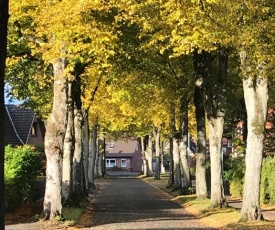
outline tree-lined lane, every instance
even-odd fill
[[[178,203],[171,201],[170,197],[161,191],[151,186],[140,179],[132,177],[126,177],[112,176],[108,181],[101,184],[100,187],[100,191],[94,198],[92,209],[92,217],[93,227],[89,229],[162,229],[212,229],[205,226],[193,215],[185,211]]]

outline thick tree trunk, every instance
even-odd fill
[[[179,145],[178,141],[174,136],[173,138],[173,160],[174,166],[173,164],[174,174],[174,187],[180,187],[181,185],[181,177],[180,162],[180,158]]]
[[[209,122],[209,138],[211,165],[211,207],[227,207],[225,200],[223,184],[222,159],[222,146],[221,146],[223,130],[223,117],[219,117],[215,119],[213,117]]]
[[[44,200],[44,217],[52,219],[56,216],[61,214],[62,205],[61,202],[61,195],[62,173],[62,158],[64,142],[65,135],[67,123],[67,83],[65,78],[64,80],[64,74],[66,66],[66,60],[63,58],[61,58],[56,60],[53,64],[54,78],[54,94],[52,111],[48,120],[47,121],[46,126],[45,143],[44,141],[45,148],[45,152],[47,160],[46,177],[46,186]]]
[[[72,93],[71,88],[73,83],[69,82],[68,85],[68,119],[65,137],[64,144],[63,156],[62,167],[62,198],[66,199],[70,198],[72,189],[72,157],[73,157],[75,141],[74,136],[74,113]]]
[[[159,126],[158,128],[154,128],[153,131],[154,136],[155,140],[155,144],[156,158],[155,172],[154,177],[155,180],[159,180],[160,178],[160,133],[161,127]]]
[[[0,3],[0,59],[0,130],[1,128],[0,137],[0,229],[5,229],[5,213],[4,190],[4,164],[5,146],[5,142],[4,115],[5,108],[4,101],[4,81],[6,61],[7,51],[7,27],[9,15],[8,16],[9,8],[9,1],[7,0],[2,0]]]
[[[257,68],[258,76],[254,80],[249,74],[251,67],[249,63],[246,51],[242,51],[240,54],[241,60],[241,67],[243,75],[243,85],[247,114],[247,125],[248,131],[247,135],[246,158],[246,165],[244,189],[242,211],[241,209],[242,220],[246,221],[261,220],[262,217],[260,203],[260,189],[262,160],[263,150],[264,130],[266,118],[268,94],[267,83],[267,79],[263,76],[265,67],[264,63],[260,63]]]
[[[88,175],[89,157],[89,134],[90,136],[89,129],[88,112],[86,111],[83,112],[84,125],[83,144],[83,165],[84,169],[85,187],[88,192]]]
[[[203,199],[207,198],[206,172],[206,167],[205,163],[206,159],[206,141],[205,118],[204,97],[203,84],[204,80],[203,78],[201,66],[202,67],[202,63],[201,56],[195,51],[193,58],[194,58],[193,62],[195,73],[196,82],[194,94],[194,98],[195,112],[197,124],[197,136],[196,159],[196,195],[197,199]]]
[[[89,172],[88,176],[89,180],[89,193],[94,193],[95,189],[94,178],[95,180],[95,169],[96,151],[97,153],[96,149],[97,131],[97,124],[94,124],[92,131],[92,135],[90,148],[89,163]]]
[[[227,50],[223,48],[219,48],[218,53],[218,79],[214,82],[214,75],[212,72],[211,66],[213,58],[211,54],[206,52],[202,54],[204,58],[205,68],[206,93],[207,97],[206,101],[207,109],[207,115],[209,123],[209,145],[210,149],[211,171],[211,207],[227,207],[227,205],[224,194],[223,180],[222,163],[222,149],[221,145],[223,133],[224,119],[226,107],[226,94],[228,63],[228,54]],[[213,85],[217,86],[214,92]]]
[[[182,187],[185,189],[189,188],[191,186],[190,171],[189,162],[188,158],[187,145],[185,139],[186,138],[187,140],[187,135],[186,137],[184,136],[182,141],[179,143],[180,155],[183,172],[182,173]]]
[[[82,154],[83,150],[82,139],[82,134],[83,118],[81,109],[76,106],[75,109],[75,117],[74,121],[75,133],[75,149],[73,157],[73,194],[79,197],[85,194],[84,188],[83,177],[83,169]]]
[[[182,172],[183,176],[182,177],[182,186],[185,190],[191,186],[190,171],[188,156],[188,109],[189,101],[185,98],[182,97],[181,100],[180,113],[181,111],[180,122],[180,129],[181,139],[179,144],[180,156],[183,171]]]

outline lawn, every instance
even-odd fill
[[[152,177],[141,177],[143,180],[168,194],[171,198],[171,199],[178,203],[189,212],[197,216],[202,222],[210,227],[227,230],[232,229],[244,230],[245,229],[262,229],[260,230],[269,229],[275,229],[275,222],[269,221],[242,223],[239,222],[240,218],[240,211],[234,208],[212,209],[208,208],[210,204],[210,199],[202,200],[197,200],[195,195],[181,195],[178,190],[172,189],[168,187],[168,175],[162,175],[160,180],[156,180]]]

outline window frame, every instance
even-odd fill
[[[127,159],[123,158],[122,160],[121,158],[121,168],[127,168]],[[125,162],[125,165],[122,164],[122,162]]]
[[[116,167],[117,166],[116,161],[116,159],[112,158],[108,159],[106,159],[106,161],[105,166],[109,168]],[[111,161],[114,161],[114,165],[111,165]]]

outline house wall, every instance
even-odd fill
[[[43,136],[44,136],[42,131],[40,122],[35,118],[33,122],[37,124],[36,129],[37,129],[36,131],[36,135],[32,135],[30,130],[29,136],[27,142],[27,144],[39,146],[42,146],[44,144],[44,140]]]
[[[142,168],[142,157],[140,149],[134,154],[134,155],[132,159],[132,171],[135,172],[141,172]]]

